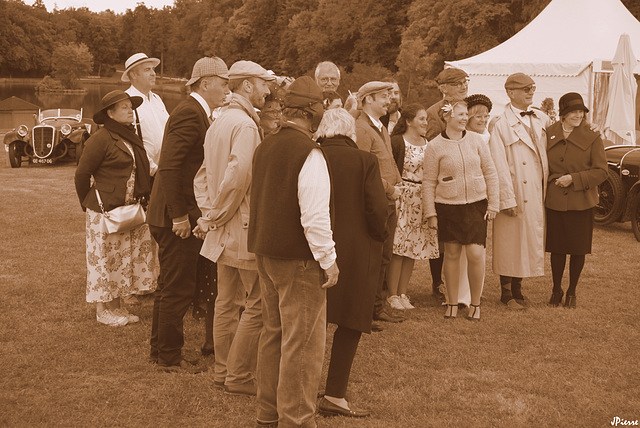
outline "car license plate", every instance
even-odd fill
[[[53,164],[53,159],[48,159],[32,158],[32,163],[37,164]]]

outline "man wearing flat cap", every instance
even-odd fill
[[[444,98],[427,109],[427,132],[426,137],[429,142],[444,130],[446,126],[445,122],[439,117],[438,112],[445,104],[455,100],[463,100],[467,95],[469,77],[467,73],[460,69],[456,68],[447,68],[440,72],[435,79],[439,89]]]
[[[259,117],[255,110],[263,107],[270,90],[268,82],[273,81],[275,76],[256,63],[249,61],[238,61],[229,68],[229,88],[233,93],[229,106],[216,120],[207,132],[204,145],[204,161],[194,180],[195,194],[202,216],[198,223],[200,229],[207,234],[200,254],[217,263],[218,283],[218,293],[215,304],[214,321],[215,381],[229,393],[251,395],[256,393],[255,377],[258,342],[262,328],[261,294],[254,254],[247,250],[251,180],[251,169],[254,150],[262,140]],[[238,322],[239,309],[245,307]]]
[[[161,97],[151,91],[156,81],[155,69],[161,61],[156,58],[149,58],[145,53],[136,53],[127,59],[125,63],[125,70],[121,77],[122,82],[128,82],[132,84],[125,92],[132,96],[140,96],[143,100],[142,104],[134,110],[136,127],[136,131],[143,142],[149,159],[151,176],[155,175],[157,171],[165,126],[169,116]]]
[[[546,127],[550,125],[550,118],[539,110],[531,110],[535,89],[535,83],[531,77],[522,73],[516,73],[509,76],[504,86],[511,103],[506,105],[503,113],[496,121],[490,137],[490,149],[499,176],[500,194],[500,211],[493,222],[493,271],[500,276],[501,300],[510,309],[522,310],[525,306],[525,298],[521,291],[522,278],[540,276],[544,275],[544,201],[548,172],[546,144]]]
[[[202,241],[190,233],[201,216],[194,194],[193,180],[204,159],[204,138],[211,121],[212,110],[224,104],[228,89],[228,68],[221,59],[204,57],[195,63],[191,78],[186,85],[191,87],[191,94],[175,108],[169,118],[164,135],[159,166],[152,192],[148,215],[148,221],[151,231],[159,246],[159,257],[161,270],[157,296],[154,303],[150,356],[164,371],[192,371],[192,367],[182,359],[183,333],[183,317],[193,299],[196,283],[198,259]]]
[[[267,137],[256,149],[253,161],[248,249],[255,254],[261,287],[264,330],[260,339],[257,373],[257,420],[258,426],[273,427],[315,427],[314,414],[323,361],[326,335],[326,289],[336,284],[339,273],[331,227],[330,210],[331,184],[326,160],[321,150],[311,138],[323,117],[322,93],[317,84],[308,76],[303,76],[292,83],[284,100],[284,120],[280,129]]]
[[[394,316],[386,305],[383,296],[383,283],[385,279],[386,271],[392,255],[394,235],[397,221],[397,216],[395,202],[400,192],[398,187],[402,180],[393,156],[389,134],[380,120],[387,112],[390,103],[389,92],[393,87],[392,83],[376,81],[365,83],[358,91],[357,96],[359,102],[362,106],[362,111],[356,122],[356,143],[359,149],[375,154],[378,159],[383,184],[388,202],[388,214],[386,226],[388,236],[383,245],[383,253],[373,315],[374,321],[401,322],[403,318]],[[380,324],[375,324],[371,329],[380,330]]]

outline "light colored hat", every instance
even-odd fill
[[[217,76],[224,79],[229,79],[229,71],[224,61],[217,57],[203,57],[197,61],[194,65],[191,77],[184,86],[189,86],[197,82],[200,78],[212,76]]]
[[[152,62],[154,69],[160,62],[160,60],[156,58],[149,58],[146,54],[142,53],[136,53],[129,57],[125,62],[125,70],[120,78],[124,82],[129,82],[130,80],[128,74],[133,68],[143,63],[148,62]]]
[[[371,95],[387,90],[392,90],[394,85],[388,82],[374,81],[365,83],[363,86],[361,86],[357,93],[357,99],[361,104],[366,96]]]
[[[255,62],[242,60],[236,62],[230,67],[229,72],[229,79],[244,79],[254,77],[260,78],[266,81],[270,81],[275,80],[275,75],[273,72],[271,73]]]

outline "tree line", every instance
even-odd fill
[[[0,0],[0,76],[25,76],[40,77],[50,73],[54,64],[53,52],[62,45],[87,50],[91,55],[93,75],[108,76],[133,53],[142,52],[162,59],[158,74],[187,78],[195,61],[205,55],[217,55],[230,65],[238,59],[253,60],[281,75],[298,76],[311,72],[316,64],[323,60],[332,60],[343,69],[343,87],[356,88],[366,80],[394,75],[416,100],[434,86],[433,79],[442,68],[445,60],[456,60],[480,53],[505,41],[529,23],[551,0],[370,0],[176,0],[174,6],[161,9],[150,8],[141,3],[121,14],[108,11],[96,13],[84,8],[47,11],[41,0],[29,5],[20,0]],[[640,18],[640,1],[622,0],[635,17]]]

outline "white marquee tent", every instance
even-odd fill
[[[457,67],[466,71],[470,76],[469,94],[482,93],[490,97],[495,106],[492,115],[500,114],[508,100],[504,88],[505,77],[516,72],[523,72],[530,75],[536,82],[537,90],[534,97],[534,106],[540,106],[543,99],[551,97],[556,108],[561,95],[568,92],[579,92],[594,115],[592,120],[597,123],[603,122],[606,108],[609,75],[612,71],[611,63],[621,34],[626,33],[630,35],[632,50],[640,57],[640,23],[619,0],[552,0],[548,6],[524,28],[505,42],[481,54],[462,60],[445,62],[445,67]],[[640,73],[640,65],[636,64],[635,73]]]

